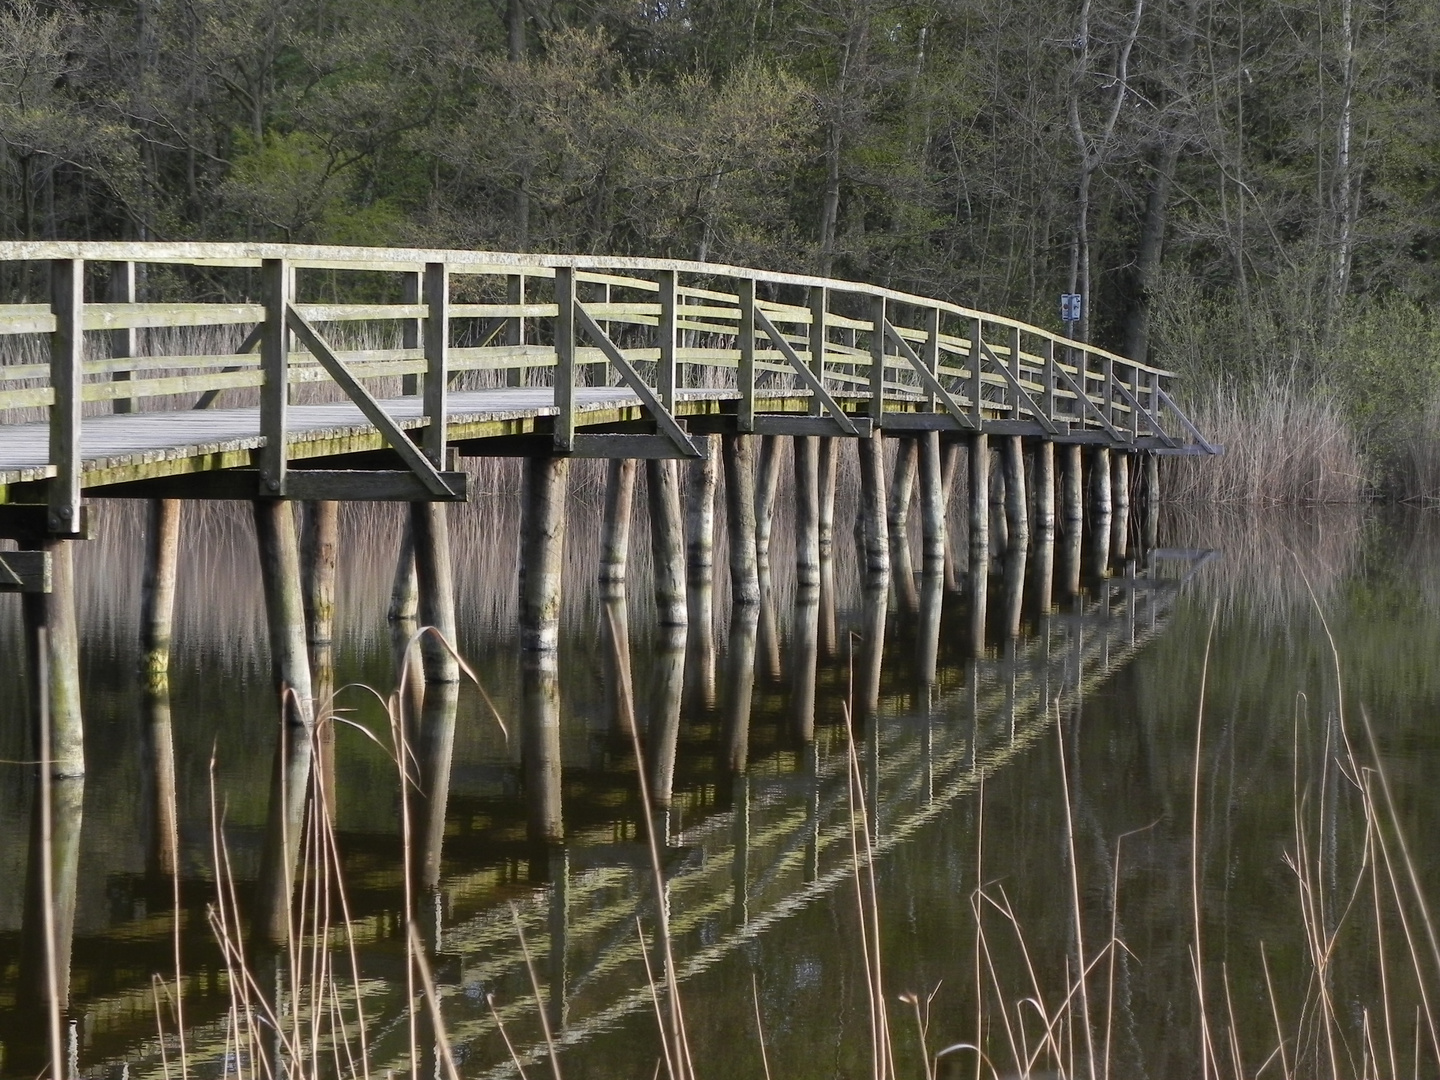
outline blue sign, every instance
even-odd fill
[[[1081,294],[1065,293],[1060,296],[1060,309],[1062,321],[1068,323],[1078,322],[1081,318]]]

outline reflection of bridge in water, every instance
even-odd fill
[[[664,809],[656,810],[677,976],[683,983],[831,891],[853,883],[848,751],[844,724],[814,720],[833,715],[853,678],[859,758],[874,851],[879,859],[1052,731],[1049,724],[1125,664],[1166,624],[1171,606],[1202,554],[1156,550],[1118,576],[1096,579],[1057,610],[1043,610],[1033,595],[1048,573],[1041,560],[1014,551],[986,588],[947,593],[940,571],[921,576],[912,597],[878,582],[838,627],[830,591],[798,589],[785,654],[756,660],[762,610],[736,608],[719,662],[678,648],[656,650],[639,701],[611,701],[618,736],[628,716],[647,715],[646,764]],[[565,840],[537,845],[494,840],[485,827],[455,829],[455,823],[505,817],[505,797],[461,795],[432,810],[451,825],[448,831],[422,823],[416,864],[433,888],[420,906],[451,1039],[469,1048],[467,1074],[512,1073],[483,995],[494,994],[497,1014],[517,1039],[534,1030],[537,1015],[515,917],[532,952],[558,1045],[577,1045],[653,1005],[634,919],[654,917],[654,893],[631,772],[566,769]],[[357,880],[349,885],[367,994],[373,1069],[408,1069],[403,960],[396,950],[395,888]],[[132,1077],[163,1075],[149,984],[74,1003],[88,1040],[113,1052],[80,1063],[86,1076],[111,1076],[123,1061]],[[222,1016],[229,992],[212,968],[189,992],[189,1066],[201,1075],[219,1074],[232,1045]],[[559,700],[553,667],[541,665],[527,675],[525,725],[559,724]],[[560,775],[559,761],[525,762],[525,795],[530,821],[560,814],[560,792],[535,778]],[[711,709],[682,710],[682,699],[708,677],[719,677],[723,689]],[[780,729],[779,748],[751,757],[750,734],[759,727]],[[134,939],[167,939],[167,915],[127,928]],[[623,619],[606,642],[611,665],[629,651]],[[520,1050],[526,1064],[547,1052],[537,1035]],[[617,821],[615,794],[632,793]]]

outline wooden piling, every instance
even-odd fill
[[[819,440],[819,499],[818,538],[822,561],[833,551],[834,519],[839,457],[839,440],[830,436],[821,436]]]
[[[929,711],[938,676],[938,657],[940,642],[944,584],[943,574],[936,568],[924,574],[921,581],[917,642],[917,690],[925,710]]]
[[[333,627],[335,606],[335,583],[338,543],[339,502],[328,500],[303,504],[304,523],[301,541],[302,602],[305,617],[307,653],[314,694],[314,712],[317,719],[323,719],[333,707],[334,681]],[[325,796],[325,809],[333,824],[336,815],[335,753],[335,727],[329,722],[316,726],[316,767]]]
[[[802,587],[813,587],[819,584],[821,554],[820,535],[820,466],[818,440],[813,436],[796,436],[793,440],[795,495],[795,539],[797,574],[797,584]]]
[[[990,541],[990,521],[989,494],[991,465],[987,434],[980,433],[971,436],[968,455],[969,535],[972,563],[976,552],[981,550],[988,557]]]
[[[407,513],[403,524],[387,615],[390,623],[413,622],[418,615],[418,587],[414,557],[414,541],[410,519]]]
[[[985,656],[985,633],[988,611],[989,565],[989,553],[984,547],[978,548],[973,543],[970,549],[967,579],[969,596],[969,618],[967,652],[972,659]]]
[[[39,546],[51,556],[52,592],[22,594],[22,608],[27,649],[32,728],[38,758],[49,758],[51,778],[82,777],[85,772],[84,736],[79,667],[80,650],[73,557],[73,540],[48,539]],[[39,745],[42,694],[48,706],[49,748]],[[43,648],[45,661],[40,663]]]
[[[852,718],[852,723],[865,721],[875,716],[879,709],[885,633],[888,610],[888,588],[883,581],[872,581],[865,584],[862,606],[864,623],[855,670],[855,695],[856,713]]]
[[[520,636],[522,651],[552,653],[558,648],[559,619],[562,591],[562,573],[566,520],[565,504],[570,459],[562,457],[530,457],[525,461],[520,546]]]
[[[1035,444],[1033,458],[1033,475],[1035,514],[1034,526],[1037,534],[1053,534],[1056,524],[1055,487],[1055,444],[1051,441],[1042,439]]]
[[[646,763],[650,776],[649,792],[653,808],[662,810],[671,807],[682,703],[685,650],[687,632],[684,626],[667,626],[661,630],[654,648],[650,702],[645,744]]]
[[[859,467],[861,487],[860,504],[860,522],[863,548],[862,573],[868,577],[890,574],[890,557],[886,518],[886,495],[884,481],[884,447],[880,431],[876,429],[870,437],[856,440],[859,457]]]
[[[727,528],[732,602],[737,605],[758,605],[760,597],[755,531],[754,482],[754,437],[747,434],[725,434],[722,439],[727,511]]]
[[[291,936],[290,906],[305,806],[308,797],[313,747],[313,691],[306,641],[299,549],[292,504],[277,500],[256,500],[252,505],[259,550],[261,578],[265,599],[273,681],[279,699],[281,719],[274,762],[265,842],[262,851],[254,913],[254,932],[257,939],[283,943]]]
[[[765,435],[761,437],[761,446],[755,482],[755,538],[757,558],[762,565],[768,563],[779,474],[782,461],[779,442],[780,436]]]
[[[708,583],[712,580],[715,518],[715,501],[720,469],[720,440],[716,435],[698,436],[705,442],[705,456],[689,463],[686,491],[686,526],[685,530],[687,582],[691,584]]]
[[[1083,527],[1084,509],[1083,457],[1081,445],[1076,443],[1063,444],[1061,457],[1062,475],[1062,510],[1064,525],[1067,532],[1079,533]]]
[[[911,436],[895,440],[896,455],[893,467],[892,480],[888,494],[887,523],[893,549],[897,535],[905,534],[908,529],[908,517],[917,471],[918,448],[916,439]]]
[[[1029,528],[1024,445],[1020,435],[1007,436],[1002,445],[1002,465],[1005,475],[1005,512],[1007,521],[1008,541],[1007,550],[1017,548],[1023,550],[1029,543]]]
[[[1144,521],[1143,525],[1144,543],[1147,552],[1158,546],[1160,489],[1159,454],[1149,452],[1144,455]]]
[[[990,482],[988,487],[990,523],[989,539],[991,554],[1001,559],[1010,546],[1009,520],[1006,512],[1007,496],[1006,473],[1002,454],[991,455]]]
[[[421,639],[421,651],[426,683],[459,683],[459,665],[454,650],[458,649],[451,550],[449,537],[447,504],[438,502],[421,502],[410,505],[418,590],[418,618],[422,626],[432,628]]]
[[[1013,641],[1020,636],[1022,624],[1025,578],[1028,550],[1025,544],[1015,544],[1006,555],[1003,567],[1003,624],[1006,637]]]
[[[685,544],[676,461],[672,459],[652,459],[646,461],[647,493],[651,530],[653,577],[658,621],[661,626],[682,627],[687,626],[687,610],[685,557]]]
[[[1111,532],[1111,550],[1114,558],[1123,562],[1128,555],[1129,523],[1131,506],[1130,485],[1129,452],[1117,451],[1112,456],[1112,496],[1114,509]]]
[[[607,479],[601,539],[600,576],[601,583],[622,583],[626,580],[629,548],[629,536],[633,505],[633,495],[636,466],[635,459],[610,459],[607,464]]]
[[[1091,500],[1092,514],[1095,519],[1104,518],[1107,526],[1113,510],[1113,499],[1110,460],[1110,452],[1107,447],[1097,446],[1093,451],[1091,474]]]
[[[796,588],[790,659],[790,708],[792,732],[801,740],[807,742],[814,738],[819,638],[820,608],[820,590],[818,585],[801,584]]]
[[[716,654],[714,627],[714,585],[708,578],[687,584],[688,626],[687,630],[685,682],[689,692],[689,706],[692,712],[702,717],[715,709],[717,685]]]
[[[931,431],[917,438],[919,460],[918,467],[922,521],[922,569],[927,575],[943,567],[947,539],[945,474],[938,431]]]
[[[145,566],[142,581],[141,620],[141,673],[147,685],[161,685],[167,680],[170,656],[181,518],[180,500],[149,500],[147,510]]]

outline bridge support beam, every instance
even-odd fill
[[[856,443],[859,455],[860,491],[860,519],[863,553],[861,561],[862,573],[867,576],[886,576],[890,570],[890,556],[886,524],[886,506],[884,484],[884,448],[881,431],[877,428],[870,437],[858,439]]]
[[[704,457],[688,463],[688,481],[686,493],[686,558],[687,580],[690,584],[709,583],[713,580],[715,502],[720,470],[720,440],[714,435],[695,436],[705,447]]]
[[[525,459],[522,504],[520,578],[520,634],[522,651],[529,653],[554,653],[558,647],[559,617],[562,594],[562,576],[569,463],[567,458],[544,456]]]
[[[601,537],[600,580],[603,584],[623,585],[627,574],[630,528],[633,506],[633,496],[636,467],[635,459],[616,458],[607,461],[607,477],[603,523]]]
[[[830,558],[833,551],[835,505],[837,484],[840,440],[830,436],[821,436],[819,440],[819,475],[818,541],[822,563]]]
[[[170,657],[182,503],[178,500],[157,500],[148,502],[145,565],[142,583],[141,626],[140,633],[142,677],[148,687],[159,688],[168,685],[168,668]]]
[[[990,478],[991,468],[989,438],[986,434],[980,433],[970,437],[968,458],[969,538],[972,566],[977,552],[982,559],[988,559],[990,543]]]
[[[759,604],[760,594],[756,542],[754,456],[754,436],[747,434],[727,434],[722,437],[727,510],[727,525],[732,601],[736,606],[752,606]]]
[[[672,459],[652,459],[646,461],[647,493],[650,518],[654,586],[658,620],[661,626],[684,628],[687,624],[685,542],[676,462]]]

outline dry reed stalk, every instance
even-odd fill
[[[54,1080],[59,1080],[64,1061],[59,998],[59,969],[54,907],[51,751],[48,634],[42,627],[37,633],[36,687],[33,691],[38,704],[39,773],[41,840],[40,849],[42,928],[44,936],[46,995],[46,1014],[51,1054],[50,1065]]]
[[[1191,823],[1191,891],[1193,922],[1192,960],[1202,1029],[1201,1050],[1201,1076],[1206,1080],[1212,1075],[1213,1045],[1210,1031],[1205,989],[1201,926],[1199,832],[1201,769],[1201,753],[1204,723],[1205,695],[1214,630],[1218,615],[1218,606],[1214,606],[1207,633],[1202,665],[1197,716],[1192,790]]]
[[[1089,1080],[1097,1080],[1096,1065],[1088,991],[1088,966],[1086,962],[1078,867],[1076,861],[1075,836],[1062,726],[1057,715],[1055,728],[1059,753],[1059,763],[1065,815],[1066,847],[1069,857],[1072,908],[1081,1010],[1080,1018],[1086,1043]]]

